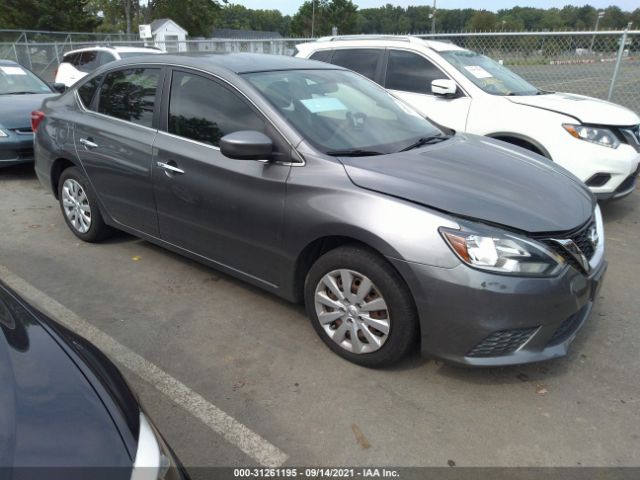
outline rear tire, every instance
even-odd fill
[[[78,167],[69,167],[62,172],[58,184],[58,196],[63,218],[72,232],[83,241],[93,243],[108,237],[114,230],[106,225],[100,212],[95,194],[86,178]]]
[[[418,317],[412,296],[406,284],[395,269],[380,255],[360,245],[347,245],[332,250],[322,256],[313,264],[306,278],[304,292],[306,310],[314,328],[326,345],[337,354],[353,363],[372,368],[387,367],[399,361],[408,354],[419,338]]]

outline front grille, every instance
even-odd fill
[[[620,128],[620,132],[622,135],[622,139],[627,143],[633,147],[640,152],[640,124],[635,126]]]
[[[583,307],[583,308],[563,321],[547,344],[550,346],[556,345],[561,343],[568,339],[580,326],[583,315],[583,310],[587,307]]]
[[[568,264],[580,271],[584,271],[581,265],[564,247],[552,239],[568,239],[573,241],[583,254],[587,260],[591,260],[595,253],[595,248],[591,241],[589,235],[591,228],[595,226],[595,219],[593,218],[578,230],[568,235],[561,235],[555,236],[552,238],[544,238],[540,240],[551,248],[558,254],[563,257]]]
[[[473,348],[467,355],[470,357],[493,357],[507,355],[516,351],[531,337],[538,327],[533,328],[506,330],[495,332],[488,336]]]

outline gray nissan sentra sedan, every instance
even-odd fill
[[[457,363],[480,366],[533,362],[563,356],[590,313],[606,267],[602,218],[592,194],[575,177],[546,159],[518,147],[484,137],[443,131],[365,77],[333,65],[286,57],[248,54],[161,56],[116,61],[95,72],[61,96],[48,100],[34,115],[36,171],[41,182],[55,194],[70,230],[83,241],[96,242],[117,228],[185,255],[293,301],[304,301],[314,329],[333,351],[352,362],[371,367],[392,365],[419,342],[423,353]]]

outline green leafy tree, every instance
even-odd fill
[[[11,29],[26,29],[60,31],[92,31],[100,24],[100,19],[91,10],[89,6],[89,0],[3,0],[0,9],[0,28]]]
[[[190,36],[209,36],[216,19],[220,6],[215,0],[150,0],[149,4],[151,19],[166,18],[170,18],[186,30]]]
[[[333,26],[337,27],[340,34],[358,33],[359,25],[357,7],[351,0],[315,0],[315,8],[311,1],[307,1],[303,3],[297,13],[292,17],[291,24],[291,30],[294,35],[299,36],[311,36],[312,30],[312,18],[315,17],[313,32],[315,36],[330,35]]]
[[[489,11],[483,10],[479,10],[481,11],[476,11],[466,25],[466,29],[470,31],[492,31],[498,29],[498,16],[494,13]]]

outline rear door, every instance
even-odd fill
[[[82,121],[75,124],[74,137],[76,151],[92,185],[106,211],[116,222],[144,233],[157,236],[158,229],[151,175],[152,145],[157,132],[156,121],[159,91],[161,84],[162,71],[160,67],[129,67],[109,72],[105,75],[96,94],[82,116]]]
[[[161,239],[167,241],[222,265],[273,285],[279,282],[279,250],[286,181],[290,168],[286,161],[290,159],[290,148],[262,115],[249,101],[226,83],[213,77],[186,69],[174,69],[171,78],[165,81],[165,88],[170,91],[162,110],[162,128],[154,144],[155,155],[153,173]],[[281,162],[235,160],[223,156],[218,146],[221,136],[240,130],[260,130],[272,139]]]
[[[395,95],[410,104],[428,118],[440,124],[458,131],[464,131],[471,102],[471,98],[466,95],[458,85],[458,95],[452,98],[431,94],[431,80],[451,78],[439,68],[429,59],[422,55],[412,51],[396,49],[389,49],[383,85]]]

